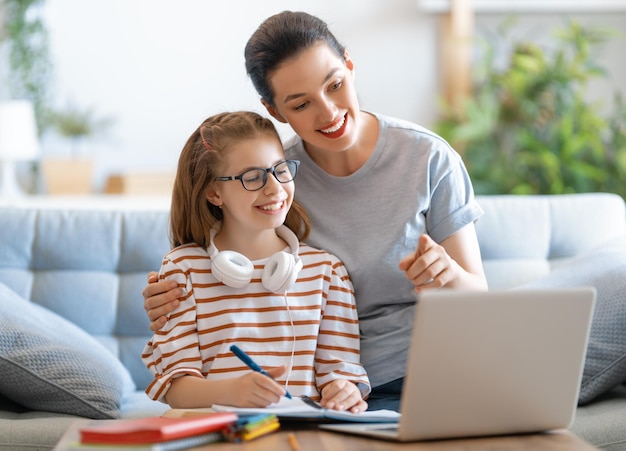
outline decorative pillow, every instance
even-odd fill
[[[582,286],[595,286],[597,295],[583,375],[579,400],[580,405],[587,404],[599,396],[626,381],[626,235],[610,241],[598,248],[574,259],[569,263],[559,267],[543,278],[524,285],[519,288],[546,288]]]
[[[0,282],[0,395],[30,409],[64,413],[97,419],[119,418],[121,400],[124,394],[135,389],[131,376],[118,359],[94,338],[77,326],[46,308],[23,299],[5,285]]]

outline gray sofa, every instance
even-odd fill
[[[148,270],[156,270],[169,247],[167,237],[167,200],[147,205],[111,198],[52,204],[45,201],[31,201],[15,206],[0,206],[0,386],[0,450],[50,450],[76,417],[109,418],[160,415],[168,406],[149,400],[142,391],[152,377],[140,361],[140,353],[150,334],[141,296]],[[491,290],[520,287],[595,284],[599,291],[599,308],[606,310],[592,328],[594,361],[585,369],[583,394],[588,398],[577,410],[573,431],[597,446],[609,449],[626,449],[626,391],[621,384],[626,378],[622,355],[626,349],[626,313],[621,308],[626,276],[626,214],[622,198],[604,193],[557,196],[480,196],[478,200],[486,212],[477,225],[482,254]]]

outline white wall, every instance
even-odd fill
[[[437,89],[434,23],[420,14],[414,0],[272,0],[231,0],[224,2],[204,0],[185,0],[177,2],[160,0],[46,0],[45,19],[50,32],[51,50],[55,65],[57,103],[62,105],[69,100],[76,104],[94,108],[101,116],[113,116],[116,122],[106,139],[92,140],[88,145],[97,157],[99,186],[107,173],[138,168],[175,168],[179,153],[189,134],[206,116],[223,110],[250,109],[265,112],[245,72],[243,52],[246,41],[260,23],[271,14],[287,9],[308,11],[325,19],[340,40],[347,45],[355,62],[362,107],[420,121],[431,118]],[[48,153],[58,153],[65,143],[48,140],[44,144]],[[289,129],[283,126],[280,133],[290,134]]]
[[[264,112],[245,73],[243,51],[246,41],[262,20],[274,13],[287,9],[308,11],[326,20],[339,39],[347,46],[356,64],[357,83],[362,108],[400,117],[430,126],[436,118],[439,91],[437,45],[439,29],[438,16],[421,11],[416,0],[231,0],[221,2],[210,0],[46,0],[44,14],[49,31],[56,77],[54,93],[57,106],[70,102],[84,108],[94,107],[97,115],[115,118],[115,124],[108,134],[85,144],[95,156],[98,164],[96,190],[101,189],[107,174],[147,168],[174,170],[182,146],[190,133],[206,116],[223,110],[250,109]],[[624,72],[624,39],[622,35],[606,58],[614,70],[621,90],[626,93],[626,76]],[[626,32],[626,14],[602,14],[590,18]],[[49,136],[44,141],[44,153],[53,154],[65,151],[67,144]],[[500,20],[496,15],[477,18],[477,29]],[[554,15],[539,19],[551,24],[564,22],[562,17]],[[290,135],[289,129],[281,125],[281,134]],[[529,23],[537,22],[537,16],[532,16]]]

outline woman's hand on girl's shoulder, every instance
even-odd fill
[[[142,293],[144,300],[144,308],[150,321],[150,330],[156,331],[163,327],[167,321],[167,315],[176,309],[180,303],[179,299],[183,293],[174,280],[166,280],[158,281],[158,275],[155,271],[148,274],[148,285],[143,289]]]

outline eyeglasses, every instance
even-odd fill
[[[269,168],[252,168],[236,176],[215,177],[214,181],[224,181],[239,180],[242,184],[245,190],[250,191],[260,190],[266,185],[267,181],[268,173],[272,173],[278,182],[283,183],[288,183],[295,179],[300,162],[299,160],[285,160]]]

